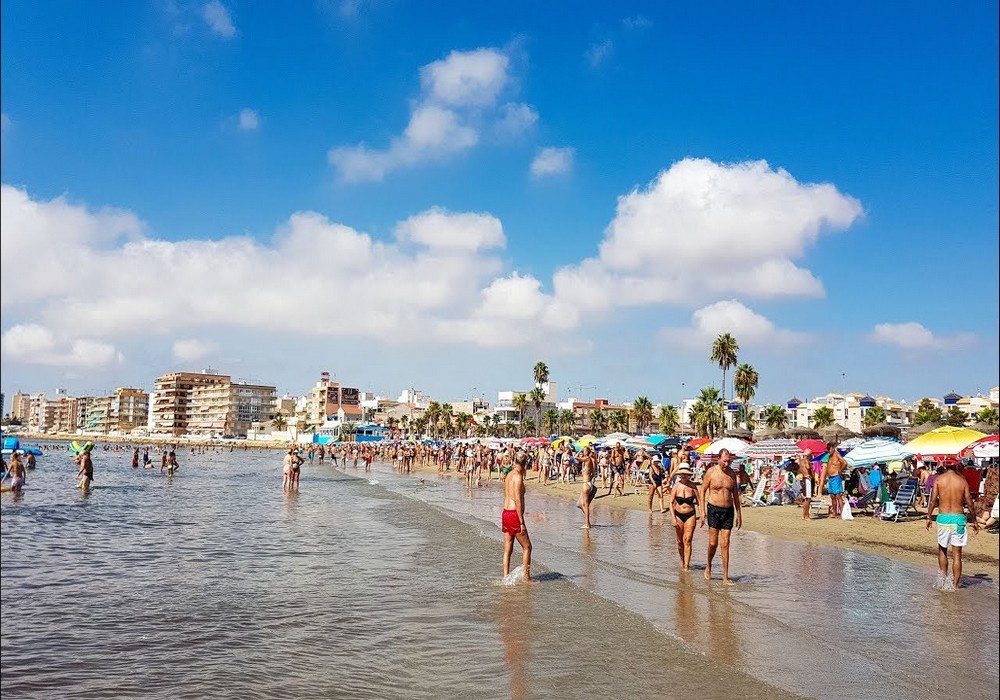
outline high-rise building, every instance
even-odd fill
[[[331,381],[329,372],[323,371],[319,382],[310,390],[306,400],[306,420],[309,425],[320,426],[329,421],[360,423],[363,419],[363,410],[361,406],[361,393],[357,388],[345,387],[336,382]]]
[[[151,432],[175,436],[194,435],[213,437],[232,437],[245,436],[253,423],[270,421],[274,417],[276,400],[276,387],[240,381],[233,382],[231,377],[206,371],[201,373],[175,372],[157,378],[151,400]]]
[[[150,398],[151,432],[155,434],[163,434],[179,437],[188,433],[194,388],[230,383],[231,379],[228,375],[221,375],[207,370],[201,373],[187,372],[173,372],[158,377],[154,383],[154,390]],[[198,421],[204,422],[205,418],[201,416]]]

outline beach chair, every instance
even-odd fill
[[[896,522],[900,520],[905,520],[909,513],[914,507],[917,490],[917,479],[906,479],[900,486],[894,499],[884,504],[875,514],[880,520]]]
[[[767,479],[762,477],[758,481],[754,490],[751,495],[743,494],[745,505],[749,505],[755,507],[768,505],[765,501],[765,493],[767,485]]]
[[[876,504],[878,494],[876,490],[870,490],[855,499],[852,503],[852,509],[857,513],[873,514]]]

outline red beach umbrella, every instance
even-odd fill
[[[827,451],[827,446],[824,441],[817,439],[804,439],[796,442],[799,449],[803,451],[809,450],[813,456],[817,456]]]

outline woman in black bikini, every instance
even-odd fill
[[[650,479],[648,497],[648,509],[651,514],[653,511],[653,500],[655,495],[659,496],[661,513],[666,512],[665,503],[665,495],[663,485],[665,475],[662,464],[659,458],[655,457],[649,465],[649,477]]]
[[[677,479],[676,485],[672,488],[670,498],[670,506],[677,542],[677,547],[681,562],[682,571],[688,571],[690,567],[693,537],[697,523],[698,492],[690,480],[693,473],[688,463],[684,462],[679,464],[675,472]]]

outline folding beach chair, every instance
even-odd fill
[[[913,509],[916,498],[917,486],[917,480],[910,478],[905,481],[900,485],[895,498],[891,501],[884,504],[881,509],[877,510],[875,514],[880,520],[896,522],[907,517],[911,509]]]
[[[758,481],[753,493],[749,495],[745,494],[743,496],[746,505],[750,505],[754,507],[767,505],[765,498],[765,493],[768,479],[761,477]]]
[[[855,512],[859,513],[873,514],[876,504],[878,493],[876,490],[870,490],[855,499],[852,504],[852,508]]]

